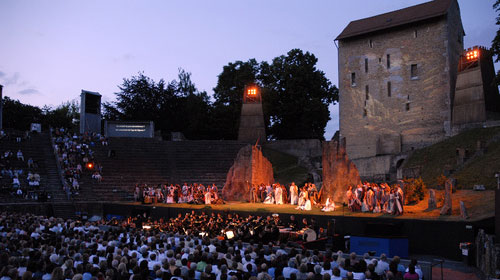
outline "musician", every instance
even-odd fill
[[[293,229],[294,230],[298,229],[298,224],[297,220],[296,220],[294,215],[291,215],[290,218],[290,220],[288,224],[288,227]]]

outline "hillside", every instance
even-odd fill
[[[446,166],[453,171],[451,176],[457,179],[457,188],[470,189],[476,184],[480,184],[484,185],[489,189],[493,189],[497,183],[494,174],[500,171],[500,127],[492,128],[480,128],[467,131],[425,148],[415,151],[406,162],[404,166],[405,169],[411,168],[420,169],[420,175],[428,187],[436,187],[438,184],[438,177],[444,173]],[[463,148],[469,151],[469,159],[463,164],[459,165],[457,161],[457,148]],[[482,141],[485,146],[485,153],[476,153],[478,141]]]
[[[302,186],[308,179],[309,175],[307,169],[298,165],[298,161],[297,157],[278,151],[264,147],[262,151],[264,156],[272,163],[274,176],[276,182],[286,185],[290,184],[291,182],[295,182],[298,186]]]

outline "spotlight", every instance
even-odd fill
[[[86,167],[88,168],[86,169],[93,169],[94,168],[94,164],[92,163],[87,163]]]

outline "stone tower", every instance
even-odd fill
[[[357,165],[361,178],[387,180],[401,162],[396,155],[427,146],[442,140],[451,133],[453,103],[459,58],[462,53],[464,31],[462,25],[459,6],[456,0],[435,0],[430,2],[351,22],[336,39],[338,42],[340,136],[346,140],[346,149],[350,159]]]
[[[240,123],[239,126],[238,141],[247,142],[247,143],[256,144],[256,143],[261,144],[266,141],[266,136],[264,118],[260,88],[255,85],[250,85],[245,88],[243,99],[243,103],[241,111]]]

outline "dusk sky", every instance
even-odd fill
[[[210,95],[224,64],[238,60],[246,61],[251,58],[268,61],[295,48],[311,52],[318,58],[318,68],[323,71],[333,84],[338,85],[337,50],[333,40],[350,21],[426,2],[422,0],[352,0],[348,1],[330,0],[258,0],[190,1],[186,0],[162,1],[83,1],[1,0],[0,8],[0,84],[4,85],[4,95],[37,106],[49,105],[56,106],[66,101],[79,98],[81,89],[100,92],[103,96],[103,101],[112,101],[122,79],[131,77],[140,71],[157,81],[162,78],[168,81],[176,79],[179,67],[192,73],[192,79],[199,90],[206,90]],[[489,47],[497,29],[495,23],[494,0],[459,0],[463,24],[466,34],[464,47],[483,45]],[[332,119],[327,126],[326,140],[330,138],[338,128],[338,106],[330,106]]]

